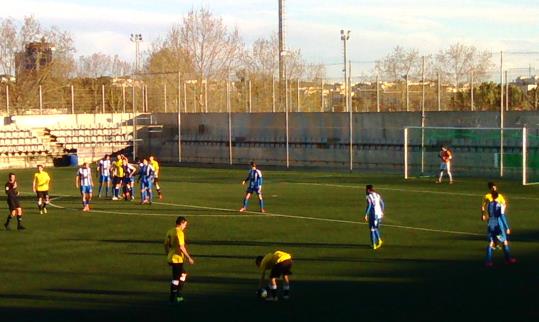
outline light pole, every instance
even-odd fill
[[[344,65],[343,69],[344,75],[344,80],[345,102],[345,106],[348,112],[349,108],[350,110],[348,99],[349,101],[348,92],[348,86],[347,69],[348,71],[347,64],[347,41],[349,40],[350,36],[350,30],[346,31],[342,30],[340,31],[341,35],[341,39],[343,42],[343,47]]]
[[[131,34],[130,36],[130,40],[135,43],[135,72],[138,72],[139,70],[139,44],[142,40],[142,35],[140,34]]]

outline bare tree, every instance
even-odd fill
[[[467,79],[470,72],[474,71],[474,77],[479,80],[484,79],[487,75],[488,71],[492,66],[492,54],[487,51],[479,51],[475,46],[469,46],[459,43],[451,45],[448,49],[439,51],[436,57],[436,64],[441,73],[445,75],[450,75],[455,81],[455,85],[458,90],[461,79]]]
[[[415,76],[420,75],[421,67],[421,57],[416,49],[405,49],[397,45],[392,52],[380,60],[375,61],[375,70],[383,77],[392,80],[400,80],[404,75]]]
[[[0,69],[2,74],[15,75],[15,55],[19,47],[17,43],[17,32],[15,22],[11,19],[4,19],[0,25]]]
[[[184,49],[192,60],[195,71],[200,77],[209,79],[218,78],[224,79],[228,72],[235,69],[240,64],[244,49],[244,45],[239,35],[237,28],[230,30],[223,22],[222,18],[214,16],[212,12],[206,9],[202,8],[196,11],[192,9],[183,19],[180,23],[172,27],[167,38],[178,46]]]

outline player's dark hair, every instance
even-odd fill
[[[11,172],[11,173],[8,174],[8,178],[12,177],[10,176],[15,176],[15,174]]]
[[[43,169],[43,165],[39,164],[38,163],[37,168],[42,167]]]
[[[497,191],[493,191],[491,195],[493,200],[496,200],[499,195]]]
[[[368,184],[367,186],[366,184],[366,189],[367,191],[372,190],[374,189],[372,184]]]
[[[256,163],[253,161],[251,161],[250,164],[251,167],[256,167]]]
[[[260,266],[261,263],[263,259],[263,256],[257,256],[255,260],[255,262],[256,266]]]
[[[491,181],[489,182],[488,183],[488,188],[491,189],[495,186],[496,186],[496,183]]]
[[[183,223],[187,221],[187,219],[183,216],[179,216],[178,218],[177,216],[176,223],[177,225],[181,225]]]

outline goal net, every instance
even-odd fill
[[[539,129],[515,128],[467,128],[445,127],[406,127],[404,131],[404,175],[405,179],[421,177],[433,177],[438,175],[441,161],[439,157],[439,153],[442,146],[447,146],[452,153],[451,168],[454,177],[470,176],[490,178],[503,177],[521,179],[524,185],[539,183]]]

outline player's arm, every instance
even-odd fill
[[[168,254],[170,250],[171,245],[170,244],[170,239],[168,235],[168,233],[164,241],[164,246],[165,254]]]
[[[242,185],[244,185],[251,177],[251,171],[249,171],[248,176],[242,181]]]
[[[180,244],[179,246],[180,250],[187,258],[190,264],[194,264],[194,260],[193,259],[189,254],[186,249],[185,244]]]
[[[372,207],[372,204],[369,198],[367,198],[367,205],[366,207],[364,220],[367,222],[368,220],[368,215]]]
[[[382,198],[380,198],[380,204],[382,212],[381,217],[385,216],[384,215],[385,209],[385,204]]]
[[[33,192],[36,192],[36,184],[37,178],[34,174],[33,184],[32,182],[32,188]]]
[[[79,185],[80,181],[79,183],[80,178],[78,174],[76,177],[75,175],[75,185],[78,189],[79,187]]]

